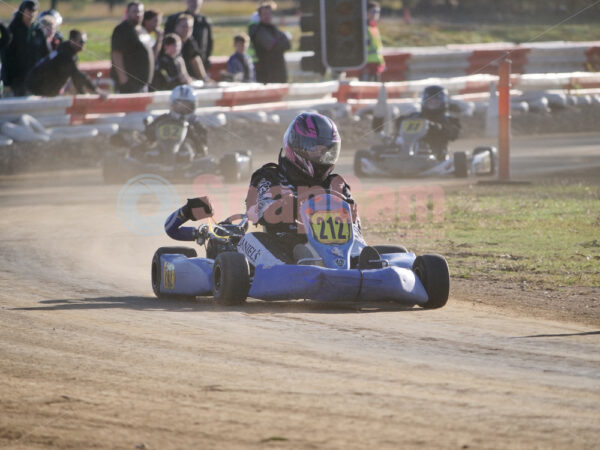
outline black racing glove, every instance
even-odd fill
[[[210,200],[205,196],[203,197],[188,199],[186,205],[180,208],[180,212],[179,213],[181,217],[187,220],[200,220],[204,218],[211,217],[213,214],[213,209]]]

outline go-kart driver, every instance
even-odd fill
[[[286,263],[292,263],[303,257],[310,257],[310,249],[303,245],[307,242],[303,229],[299,230],[299,204],[314,194],[331,192],[341,197],[351,206],[353,219],[355,239],[363,243],[357,209],[350,192],[350,187],[341,176],[332,173],[341,149],[341,139],[335,123],[328,117],[315,113],[301,113],[289,125],[283,137],[283,147],[279,153],[278,163],[269,163],[256,170],[252,176],[246,200],[246,213],[250,221],[264,227],[265,233],[249,233],[243,238],[238,247],[254,265],[279,263],[267,260],[272,256]],[[266,261],[256,260],[265,257]]]
[[[140,157],[148,148],[148,143],[152,147],[164,148],[176,151],[175,155],[162,155],[167,159],[174,156],[176,161],[189,162],[197,155],[202,156],[207,156],[207,131],[195,114],[196,97],[192,88],[187,85],[181,85],[173,88],[169,99],[170,111],[152,120],[147,121],[144,133],[145,141],[134,148],[130,154],[134,157]]]
[[[429,121],[429,130],[424,140],[439,161],[443,161],[447,159],[449,142],[457,139],[460,131],[460,123],[458,119],[448,114],[449,106],[449,100],[447,90],[441,86],[433,85],[425,88],[422,94],[421,105],[421,112],[399,117],[396,121],[395,132],[395,139],[397,141],[402,122],[407,119],[424,118]]]
[[[356,205],[350,193],[350,187],[341,176],[332,173],[341,148],[341,140],[335,123],[328,117],[314,113],[302,113],[291,122],[283,138],[283,147],[280,151],[278,163],[268,163],[253,173],[246,199],[246,215],[256,225],[263,225],[265,232],[246,233],[238,245],[238,251],[243,252],[253,266],[263,265],[292,264],[302,259],[316,256],[307,243],[306,235],[299,228],[299,204],[313,195],[329,192],[344,199],[351,206],[354,238],[359,245],[352,249],[352,256],[359,257],[359,265],[363,264],[361,260],[365,259],[366,268],[370,259],[378,259],[378,252],[363,241]],[[171,238],[183,241],[192,241],[198,239],[198,229],[181,225],[190,220],[196,220],[213,215],[212,207],[207,197],[188,199],[186,204],[170,215],[165,224],[165,230]]]

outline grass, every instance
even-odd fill
[[[480,23],[464,24],[442,23],[420,23],[398,26],[398,20],[382,20],[380,28],[382,34],[384,46],[390,47],[413,46],[432,46],[452,44],[463,44],[493,42],[512,42],[519,43],[562,40],[569,41],[587,41],[600,40],[600,23],[591,23],[565,24],[554,27],[552,23],[546,24],[485,24]]]
[[[600,287],[600,186],[584,184],[541,184],[529,186],[472,186],[468,189],[447,193],[444,198],[429,199],[419,219],[413,207],[411,214],[387,215],[387,219],[365,220],[365,232],[372,236],[370,241],[400,243],[419,253],[428,252],[440,253],[447,257],[453,277],[477,280],[506,281],[543,289],[557,289],[565,286]],[[359,198],[359,204],[365,201]]]

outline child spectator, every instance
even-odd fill
[[[192,79],[187,72],[184,60],[180,53],[182,46],[180,37],[174,33],[170,33],[165,36],[163,41],[161,54],[159,56],[157,68],[153,83],[153,88],[157,90],[170,90],[179,85],[192,83]]]
[[[246,53],[248,48],[250,39],[246,33],[240,33],[234,37],[234,44],[235,52],[230,57],[227,63],[226,68],[227,68],[226,77],[232,81],[255,82],[255,74],[254,65],[250,56]]]

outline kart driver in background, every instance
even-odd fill
[[[179,150],[176,156],[179,160],[192,160],[196,155],[207,156],[207,131],[195,114],[196,97],[192,88],[187,85],[179,85],[174,88],[169,98],[170,111],[146,123],[144,134],[146,139],[132,150],[132,156],[137,157],[148,149],[148,144],[152,145],[160,141],[180,143]]]
[[[340,175],[332,173],[341,149],[341,139],[335,123],[329,118],[320,114],[307,112],[299,115],[291,122],[283,138],[283,147],[279,153],[278,163],[269,163],[256,170],[252,176],[246,200],[246,214],[251,222],[263,226],[265,231],[247,234],[238,245],[238,250],[244,253],[253,265],[266,264],[293,263],[302,258],[310,258],[315,256],[306,244],[307,240],[303,230],[299,232],[299,205],[306,199],[319,193],[332,192],[343,198],[351,206],[355,239],[363,243],[356,205],[350,193],[350,187]],[[268,261],[273,256],[280,261]],[[259,258],[268,258],[264,262]]]
[[[405,119],[423,118],[429,120],[429,129],[427,134],[424,138],[425,142],[439,161],[443,161],[447,159],[449,142],[457,139],[461,128],[459,120],[449,115],[449,100],[447,90],[441,86],[433,85],[425,88],[422,94],[421,105],[421,112],[399,117],[396,121],[395,132],[395,141],[397,142],[402,123]]]

